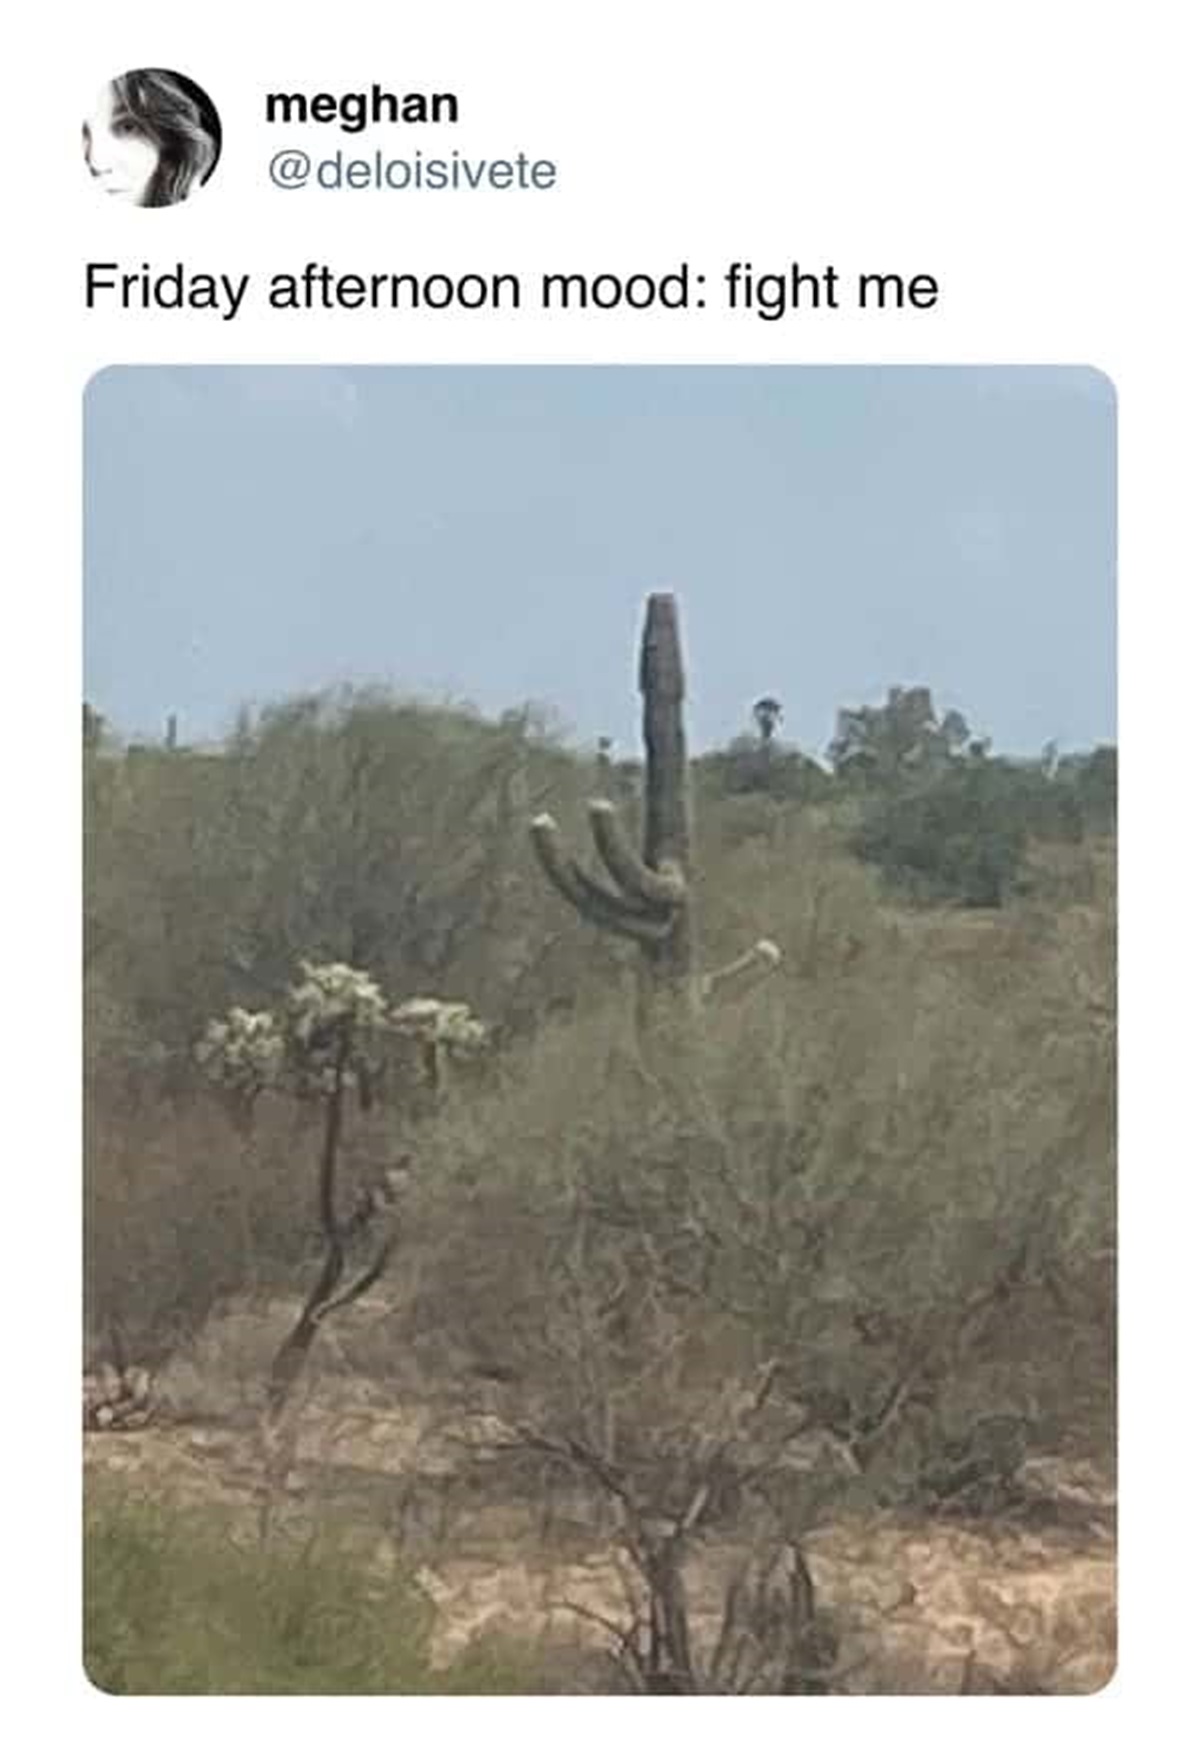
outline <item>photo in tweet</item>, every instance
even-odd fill
[[[1096,1690],[1114,1670],[1115,398],[1103,375],[1074,368],[357,367],[114,367],[85,395],[86,1237],[86,1666],[95,1685],[128,1693],[1059,1694]]]

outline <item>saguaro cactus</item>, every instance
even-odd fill
[[[587,805],[593,842],[606,879],[598,879],[565,851],[557,824],[549,813],[535,817],[530,830],[535,852],[549,880],[583,917],[607,931],[636,942],[642,955],[639,973],[639,1014],[643,1024],[655,1003],[669,998],[691,1010],[717,994],[753,983],[780,963],[779,948],[765,938],[730,966],[702,977],[697,964],[694,902],[690,878],[691,832],[688,766],[683,719],[685,685],[677,607],[673,594],[662,592],[649,595],[641,646],[639,686],[642,697],[645,758],[642,853],[636,855],[610,799],[597,797]]]

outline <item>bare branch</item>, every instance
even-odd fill
[[[540,1433],[532,1428],[518,1424],[514,1430],[520,1442],[532,1450],[538,1451],[586,1470],[628,1509],[630,1503],[627,1488],[616,1468],[582,1442],[570,1437],[556,1439]]]
[[[569,1599],[554,1600],[554,1608],[565,1610],[603,1629],[617,1641],[622,1652],[633,1652],[636,1648],[637,1631],[643,1626],[641,1617],[636,1617],[632,1623],[624,1627],[602,1613]]]

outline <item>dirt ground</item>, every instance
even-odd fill
[[[570,1652],[603,1654],[611,1641],[602,1623],[629,1621],[617,1552],[597,1549],[588,1517],[552,1489],[542,1504],[517,1496],[489,1456],[489,1425],[446,1431],[435,1395],[397,1400],[394,1390],[340,1362],[334,1341],[288,1441],[286,1475],[275,1477],[271,1521],[282,1528],[333,1515],[361,1530],[363,1547],[381,1577],[402,1561],[423,1586],[436,1611],[432,1659],[442,1667],[478,1638],[497,1635]],[[835,1613],[844,1637],[835,1687],[838,1693],[1091,1692],[1103,1687],[1115,1668],[1115,1497],[1111,1485],[1086,1464],[1045,1458],[1027,1463],[1022,1517],[965,1521],[878,1514],[836,1520],[811,1536],[810,1561],[820,1606]],[[252,1535],[261,1521],[268,1456],[255,1413],[254,1366],[264,1363],[252,1337],[274,1338],[278,1319],[267,1317],[250,1330],[233,1324],[163,1371],[160,1410],[142,1430],[85,1433],[86,1485],[99,1478],[155,1499],[228,1508],[231,1530]],[[698,1635],[717,1623],[735,1541],[699,1547],[687,1570]]]

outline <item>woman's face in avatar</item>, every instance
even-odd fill
[[[112,85],[101,91],[92,114],[84,123],[83,134],[85,157],[91,173],[108,195],[133,205],[142,204],[159,162],[159,149],[141,131],[134,119],[116,103]]]

